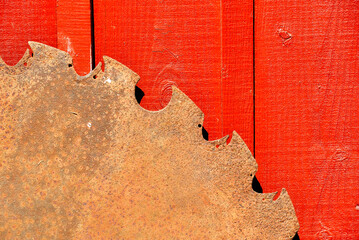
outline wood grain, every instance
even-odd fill
[[[301,239],[359,239],[359,233],[359,193],[358,189],[359,175],[359,116],[358,112],[359,102],[358,56],[359,3],[354,1],[313,1],[281,0],[277,1],[265,0],[256,0],[255,51],[256,66],[255,101],[255,119],[256,158],[259,165],[258,178],[265,192],[280,190],[283,186],[287,189],[293,201],[301,227],[300,234]]]
[[[142,78],[138,85],[146,94],[140,105],[148,109],[155,110],[165,107],[171,96],[171,85],[177,85],[205,112],[205,120],[204,125],[208,131],[210,140],[229,133],[235,128],[243,137],[246,143],[253,147],[252,84],[252,5],[251,1],[196,1],[185,0],[181,1],[158,1],[152,0],[134,1],[94,0],[95,20],[95,38],[96,62],[100,61],[103,55],[108,55],[125,64],[139,74]]]

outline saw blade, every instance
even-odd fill
[[[104,57],[104,71],[98,66],[86,76],[80,76],[75,72],[70,54],[43,44],[30,42],[32,57],[28,50],[21,61],[15,66],[11,67],[0,61],[0,202],[0,239],[277,239],[291,239],[298,230],[299,226],[292,203],[287,192],[283,189],[277,199],[273,200],[275,193],[263,194],[253,191],[251,183],[257,170],[257,164],[248,148],[235,131],[228,145],[228,136],[214,141],[206,141],[202,135],[203,113],[187,96],[176,87],[172,88],[173,95],[168,105],[160,111],[149,111],[142,108],[135,99],[135,87],[140,77],[124,65],[108,57]]]

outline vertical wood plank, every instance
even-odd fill
[[[27,42],[31,40],[41,42],[56,47],[57,43],[56,14],[56,0],[21,1],[14,1],[6,0],[4,1],[0,1],[0,56],[7,64],[14,65],[20,60],[24,53],[29,47]]]
[[[91,69],[91,19],[90,15],[91,11],[90,0],[57,0],[57,38],[58,48],[68,52],[73,58],[75,70],[81,75],[87,74]]]
[[[253,1],[243,0],[222,0],[222,91],[222,99],[223,135],[229,134],[234,130],[236,130],[253,153],[254,143],[254,130],[253,107]]]
[[[155,110],[165,107],[171,96],[171,85],[175,84],[191,98],[202,110],[205,114],[205,121],[204,125],[208,131],[210,139],[218,138],[234,129],[243,134],[247,141],[251,144],[253,135],[252,129],[253,121],[250,111],[252,104],[250,94],[252,83],[250,64],[252,51],[250,39],[240,33],[250,33],[251,25],[239,30],[236,24],[242,22],[251,22],[251,7],[248,0],[242,0],[244,9],[240,9],[240,4],[233,1],[224,1],[225,6],[218,0],[209,2],[204,0],[196,1],[187,0],[177,1],[173,0],[163,1],[158,0],[132,1],[94,0],[95,22],[95,36],[96,62],[100,61],[104,54],[114,58],[128,66],[141,76],[141,80],[138,85],[146,94],[140,105],[148,109]],[[246,52],[238,57],[238,49]],[[232,122],[231,126],[224,128],[223,125]],[[231,24],[224,28],[224,21]],[[233,10],[229,7],[233,2]],[[241,69],[246,70],[242,74]],[[240,46],[237,50],[236,45]]]
[[[287,188],[296,209],[301,227],[300,232],[301,239],[359,239],[358,183],[359,155],[359,70],[358,66],[359,10],[359,2],[346,0],[313,1],[295,0],[256,0],[255,51],[256,66],[255,101],[255,120],[256,158],[259,165],[258,178],[265,192],[278,191],[283,187]]]

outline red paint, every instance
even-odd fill
[[[16,0],[14,1],[0,1],[0,56],[5,62],[11,65],[15,65],[20,60],[24,53],[29,47],[27,42],[31,40],[41,42],[56,47],[57,43],[56,16],[56,0],[50,0],[27,1]]]
[[[248,144],[252,147],[253,138],[252,77],[252,2],[247,0],[240,2],[231,0],[223,1],[206,1],[178,0],[158,1],[154,0],[136,1],[94,0],[95,18],[95,36],[96,62],[100,61],[104,54],[112,57],[128,66],[141,76],[141,80],[138,85],[146,94],[140,105],[148,109],[156,110],[166,106],[171,96],[171,85],[175,84],[191,98],[202,110],[205,114],[205,121],[204,125],[208,131],[210,139],[217,138],[229,133],[235,129],[240,132]]]
[[[354,1],[312,1],[282,0],[276,1],[256,0],[256,10],[255,43],[256,49],[255,120],[256,158],[259,165],[258,178],[265,192],[278,191],[284,186],[288,191],[296,209],[300,225],[300,239],[359,239],[359,211],[355,209],[359,199],[358,185],[359,181],[359,78],[358,40],[359,36],[359,4]]]
[[[74,66],[80,75],[86,74],[90,71],[91,47],[90,3],[89,1],[59,0],[41,0],[37,1],[0,1],[0,55],[4,61],[11,65],[15,65],[20,60],[24,53],[29,47],[27,41],[35,41],[47,44],[54,47],[57,47],[70,53],[74,59]]]
[[[57,0],[57,36],[58,48],[68,52],[73,57],[74,67],[79,75],[86,75],[91,69],[91,22],[90,13],[91,9],[89,0]]]
[[[253,119],[253,2],[246,0],[222,0],[222,91],[222,112],[221,116],[223,120],[223,135],[229,134],[235,129],[253,153],[254,138]]]

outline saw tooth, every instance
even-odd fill
[[[103,56],[105,70],[104,71],[104,75],[106,78],[104,81],[110,82],[118,85],[124,87],[122,88],[128,87],[134,90],[136,85],[140,78],[138,74],[133,71],[132,70],[116,60],[112,58],[107,56]]]
[[[244,142],[237,132],[235,131],[232,132],[232,137],[230,142],[229,145],[234,146],[239,146],[244,144]]]
[[[198,139],[203,140],[202,133],[199,129],[199,125],[201,127],[204,120],[204,114],[192,100],[176,87],[177,86],[172,85],[172,95],[170,100],[168,104],[163,109],[156,111],[151,111],[144,109],[141,107],[144,111],[149,112],[155,112],[164,114],[164,118],[173,118],[173,116],[177,116],[176,121],[180,127],[186,129],[187,133],[189,134],[194,132],[198,135]],[[133,92],[134,100],[135,98],[135,89],[134,87]]]
[[[233,131],[231,140],[228,146],[232,151],[234,151],[238,158],[245,162],[251,174],[250,176],[252,181],[254,176],[258,169],[258,165],[251,152],[243,140],[236,131]]]
[[[239,149],[243,149],[247,154],[252,155],[250,151],[245,143],[238,133],[235,131],[232,132],[232,137],[230,143],[227,145],[238,148]]]
[[[290,199],[289,195],[286,189],[284,188],[282,188],[281,193],[280,191],[278,198],[274,201],[279,201],[277,200],[283,201],[287,201],[291,202]]]
[[[50,46],[41,43],[30,41],[28,43],[33,53],[34,60],[41,62],[42,64],[46,64],[51,65],[55,63],[60,62],[61,65],[68,67],[68,64],[72,64],[73,60],[69,53]]]
[[[172,106],[176,106],[176,108],[181,109],[188,112],[189,114],[193,115],[204,116],[203,113],[197,105],[184,93],[178,88],[174,85],[172,85],[172,96],[170,101],[168,105],[169,107]],[[198,122],[199,123],[203,122],[203,120]]]

